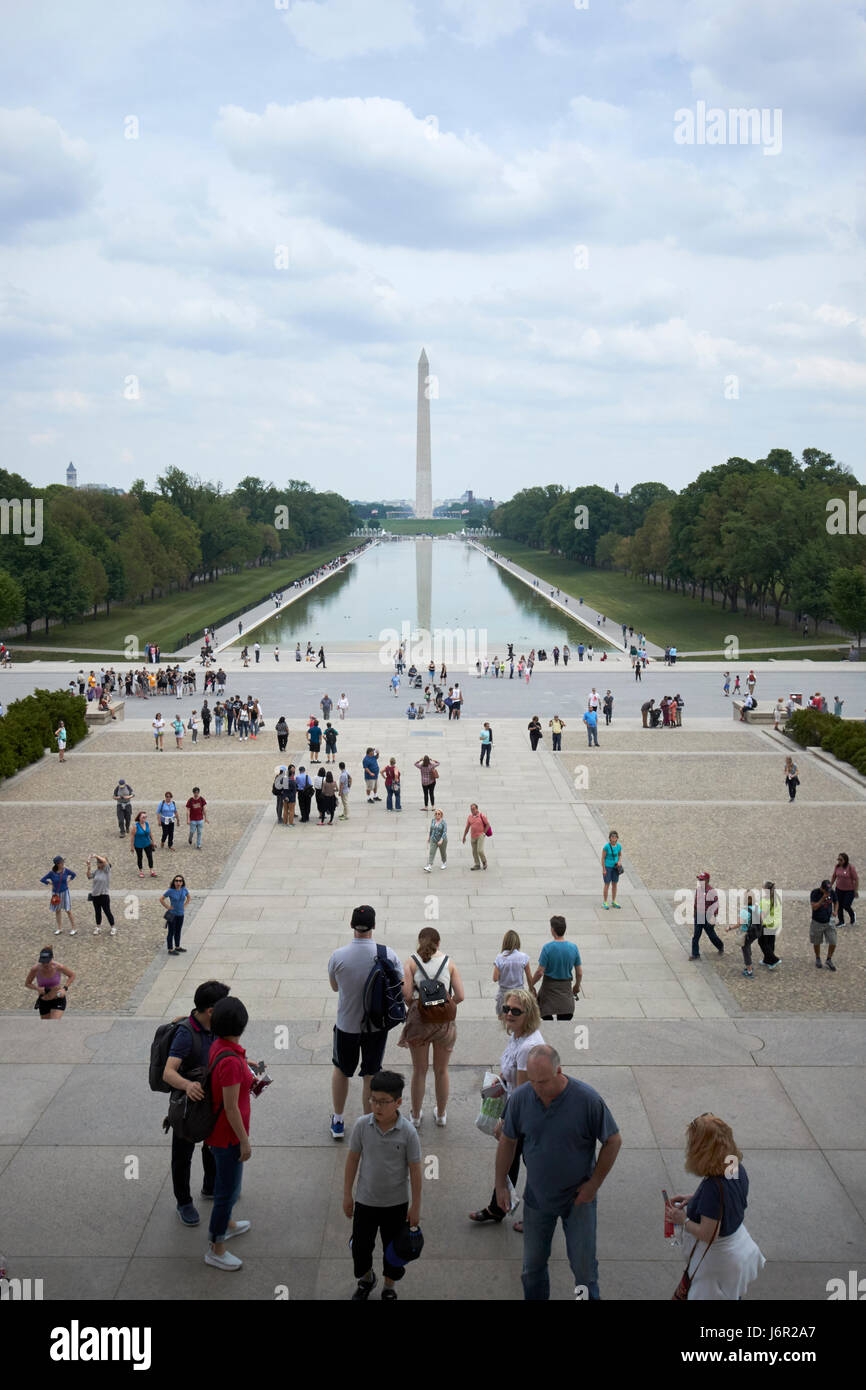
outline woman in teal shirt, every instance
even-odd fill
[[[183,875],[176,875],[160,899],[160,903],[167,909],[165,916],[167,928],[167,945],[169,954],[185,953],[187,949],[180,946],[180,940],[184,919],[186,906],[191,899]]]
[[[622,848],[619,842],[618,832],[610,830],[608,839],[601,852],[601,865],[603,873],[603,908],[608,911],[608,890],[610,886],[611,898],[610,907],[617,909],[621,908],[616,900],[618,881],[620,874],[620,863]]]
[[[133,823],[130,834],[130,851],[135,853],[140,877],[144,877],[143,868],[143,856],[146,856],[151,876],[156,877],[156,872],[153,867],[153,840],[146,812],[142,811],[136,817]]]

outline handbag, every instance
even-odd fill
[[[438,768],[433,768],[432,773],[432,780],[435,782],[439,778]]]
[[[683,1274],[672,1296],[672,1301],[687,1301],[689,1292],[694,1276],[689,1274],[689,1266],[698,1243],[697,1237],[689,1254]],[[724,1196],[720,1178],[715,1179],[719,1187],[720,1203],[720,1213],[717,1226],[701,1257],[695,1271],[695,1275],[707,1254],[721,1227],[724,1211]]]
[[[500,1078],[490,1071],[486,1071],[481,1091],[482,1100],[480,1111],[475,1123],[482,1132],[493,1136],[497,1125],[501,1119],[504,1112],[507,1100],[507,1094]]]
[[[492,828],[487,818],[482,816],[482,820],[484,824],[485,828],[485,837],[492,837],[493,833]]]

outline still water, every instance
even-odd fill
[[[410,629],[437,632],[463,633],[467,660],[474,661],[476,655],[505,656],[508,642],[513,642],[516,656],[567,642],[575,654],[578,641],[592,642],[595,651],[612,650],[598,633],[568,619],[532,589],[462,541],[444,538],[379,543],[354,563],[256,628],[255,637],[265,649],[278,644],[286,661],[297,644],[338,644],[369,650]]]

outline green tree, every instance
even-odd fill
[[[0,630],[4,630],[18,623],[23,615],[24,609],[24,593],[19,583],[6,570],[0,569]]]
[[[866,629],[866,573],[862,570],[840,569],[835,571],[831,577],[829,585],[829,593],[831,609],[836,619],[842,626],[856,635],[858,650],[861,646],[863,633]]]

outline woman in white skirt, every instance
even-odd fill
[[[683,1226],[686,1240],[693,1239],[687,1269],[692,1281],[688,1293],[689,1301],[735,1301],[744,1297],[749,1285],[765,1265],[765,1258],[743,1224],[750,1184],[730,1126],[716,1115],[706,1113],[693,1120],[687,1130],[685,1170],[700,1176],[702,1181],[693,1194],[676,1196],[670,1199],[668,1214],[675,1224]]]

